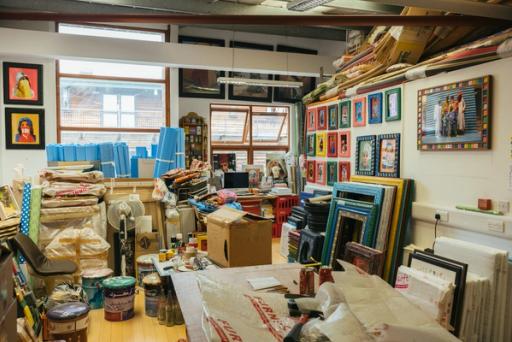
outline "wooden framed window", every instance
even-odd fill
[[[115,63],[99,61],[66,60],[62,59],[56,62],[57,100],[57,142],[68,143],[78,143],[116,141],[126,141],[131,148],[138,146],[147,146],[158,141],[159,128],[170,124],[169,81],[169,69],[163,66],[142,65],[133,63]],[[92,24],[75,24],[59,23],[56,28],[60,33],[163,42],[167,41],[168,31]]]
[[[237,171],[241,171],[244,165],[251,164],[265,167],[267,153],[287,152],[289,148],[289,107],[284,106],[244,105],[210,104],[210,150],[212,154],[219,153],[236,153]]]

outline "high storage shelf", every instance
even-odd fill
[[[184,129],[185,141],[185,165],[187,169],[194,158],[202,161],[207,161],[208,157],[207,156],[208,146],[207,125],[202,117],[194,112],[189,112],[188,114],[180,119],[179,126]]]

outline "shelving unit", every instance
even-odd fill
[[[207,153],[208,149],[207,125],[204,119],[195,112],[189,112],[188,114],[180,119],[179,126],[184,129],[185,139],[185,165],[187,169],[194,158],[202,161],[208,161]]]

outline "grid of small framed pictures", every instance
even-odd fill
[[[332,186],[337,182],[349,181],[351,172],[351,157],[354,165],[354,173],[358,175],[367,175],[385,177],[399,177],[400,157],[400,134],[362,135],[356,134],[359,127],[367,127],[363,132],[373,131],[380,134],[383,130],[380,125],[386,122],[401,121],[401,87],[396,87],[353,97],[314,105],[307,107],[305,120],[306,132],[307,177],[309,183]]]

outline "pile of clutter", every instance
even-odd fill
[[[191,197],[205,195],[208,191],[208,179],[210,168],[209,163],[196,160],[193,160],[189,170],[179,168],[171,170],[162,175],[161,177],[165,182],[171,191],[177,195],[179,201],[185,200]]]

